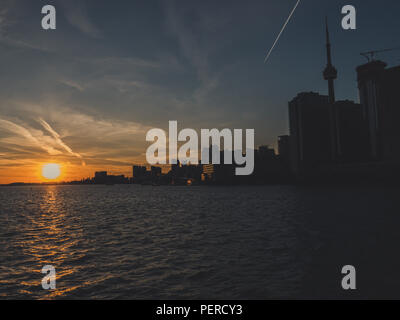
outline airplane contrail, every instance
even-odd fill
[[[276,39],[266,57],[264,61],[264,65],[266,63],[276,45],[280,38],[282,34],[290,20],[295,11],[301,0],[298,0],[296,4],[290,14],[288,18],[282,28]]]
[[[57,155],[61,154],[61,152],[51,146],[45,141],[44,140],[32,135],[32,133],[26,128],[13,122],[6,120],[0,118],[0,126],[13,133],[23,137],[25,138],[33,144],[36,145],[41,148],[47,152],[51,155]]]
[[[70,154],[82,160],[82,165],[85,166],[86,164],[83,160],[82,156],[81,155],[77,153],[72,151],[72,150],[69,146],[64,143],[60,136],[46,121],[41,118],[39,118],[39,121],[42,126],[50,133],[58,144],[65,150]]]

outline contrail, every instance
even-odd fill
[[[276,45],[280,38],[282,34],[290,20],[295,11],[301,0],[298,0],[296,4],[290,14],[288,18],[282,28],[276,39],[266,57],[264,61],[264,65],[266,63]]]
[[[13,133],[21,136],[27,139],[27,140],[41,148],[47,152],[51,155],[58,155],[62,153],[58,150],[47,144],[44,140],[40,140],[40,139],[32,135],[32,133],[27,129],[13,122],[6,120],[0,118],[0,123],[1,127],[2,127]]]
[[[80,159],[81,159],[83,167],[84,166],[87,164],[83,161],[83,160],[81,155],[77,153],[73,152],[71,148],[63,142],[60,136],[46,121],[41,118],[39,118],[39,121],[42,126],[50,133],[58,144],[65,150],[70,154]]]

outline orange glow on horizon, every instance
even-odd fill
[[[108,173],[117,175],[122,174],[128,177],[132,176],[132,171],[131,166],[125,166],[101,164],[81,166],[81,163],[73,163],[66,161],[58,161],[55,159],[49,159],[46,161],[26,161],[27,164],[23,163],[16,165],[11,165],[7,168],[0,168],[0,184],[21,183],[54,183],[74,181],[79,181],[88,178],[93,178],[96,171],[107,171]],[[53,180],[45,178],[42,173],[43,166],[48,164],[58,164],[60,167],[60,176]]]

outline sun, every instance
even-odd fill
[[[61,169],[59,164],[51,163],[49,164],[47,164],[42,167],[42,176],[47,179],[50,180],[54,180],[58,178],[61,174]]]

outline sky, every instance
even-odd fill
[[[152,128],[168,129],[168,121],[177,119],[179,128],[256,129],[256,145],[270,145],[276,147],[277,136],[288,133],[288,102],[301,91],[313,91],[327,95],[327,84],[323,81],[322,72],[326,64],[324,19],[328,16],[331,34],[333,62],[339,73],[336,83],[337,99],[358,100],[355,68],[366,61],[359,52],[400,46],[400,1],[345,0],[302,0],[266,64],[264,59],[297,0],[269,0],[235,1],[152,0],[144,1],[122,0],[2,0],[0,4],[0,183],[44,181],[39,170],[44,163],[60,163],[63,169],[60,179],[71,180],[92,176],[96,170],[107,170],[112,173],[131,175],[131,164],[145,163],[145,153],[149,143],[145,141],[146,132]],[[349,3],[357,8],[357,30],[343,30],[341,26],[341,8]],[[57,29],[44,31],[41,27],[41,8],[49,3],[57,9]],[[378,56],[391,66],[400,64],[400,50]]]

